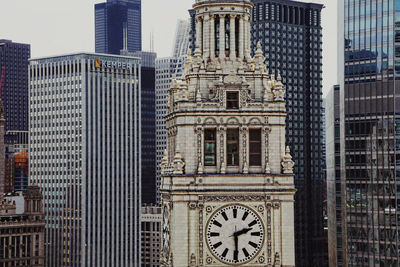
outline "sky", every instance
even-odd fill
[[[104,0],[0,0],[0,39],[8,39],[18,42],[31,44],[31,54],[32,58],[78,52],[94,52],[94,4],[106,1]],[[179,19],[189,19],[188,10],[195,0],[142,0],[142,49],[146,51],[150,50],[150,36],[153,31],[154,38],[154,49],[160,57],[171,56],[176,24]],[[325,4],[322,15],[323,37],[323,90],[325,95],[337,81],[336,67],[337,63],[337,43],[336,39],[337,33],[337,18],[336,0],[311,0],[301,2],[313,2]]]

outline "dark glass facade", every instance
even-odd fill
[[[155,66],[151,67],[141,67],[141,104],[142,108],[141,112],[142,120],[142,133],[141,145],[142,153],[142,204],[156,204],[156,149],[155,120]]]
[[[328,238],[329,260],[329,267],[344,266],[343,233],[343,223],[344,217],[342,216],[343,212],[342,204],[343,198],[340,163],[340,102],[340,85],[335,85],[326,98],[326,126],[327,166],[327,179],[328,203],[327,207],[328,217]]]
[[[322,108],[322,40],[321,13],[322,5],[283,0],[253,0],[254,6],[252,18],[251,41],[253,53],[256,49],[257,41],[261,43],[269,70],[276,75],[280,74],[286,87],[286,105],[288,114],[286,122],[286,139],[290,146],[295,165],[295,183],[297,191],[295,198],[295,224],[296,266],[327,266],[327,241],[324,231],[324,220],[323,211],[325,196],[325,177],[324,173],[325,161],[323,149]]]
[[[141,0],[109,0],[105,3],[95,4],[95,49],[96,53],[111,54],[119,55],[121,50],[126,50],[132,53],[141,50]]]
[[[344,0],[344,79],[343,83],[344,105],[343,116],[344,124],[342,146],[342,176],[345,201],[342,207],[345,218],[343,236],[346,246],[345,265],[350,266],[399,266],[399,239],[398,228],[400,221],[399,211],[400,201],[397,197],[400,191],[400,157],[397,151],[400,147],[400,83],[398,83],[400,71],[400,33],[400,0]]]
[[[5,127],[5,131],[28,131],[28,60],[30,57],[30,45],[28,44],[15,43],[9,40],[0,40],[0,83],[3,77],[4,77],[2,89],[2,99],[5,111],[5,116],[6,122]],[[8,143],[9,139],[6,133],[5,142]]]

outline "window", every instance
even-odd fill
[[[250,162],[250,166],[261,166],[261,146],[262,148],[261,141],[261,129],[250,129],[249,132],[249,144],[250,148],[249,150]]]
[[[228,129],[227,132],[227,165],[230,166],[239,166],[239,129]]]
[[[228,92],[226,93],[227,101],[227,109],[238,109],[239,107],[239,92]]]
[[[216,164],[216,129],[206,129],[204,133],[204,152],[205,150],[204,158],[204,162],[205,166],[215,166]]]

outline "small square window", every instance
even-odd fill
[[[227,92],[226,94],[227,102],[226,100],[226,105],[227,109],[239,109],[239,92]]]

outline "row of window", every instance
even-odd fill
[[[239,129],[228,129],[226,136],[226,154],[227,166],[239,166],[239,149],[240,145],[239,140]],[[212,129],[205,129],[204,134],[204,166],[216,166],[217,152],[217,136],[216,129],[214,128]],[[249,129],[249,160],[250,166],[261,166],[261,129]]]

